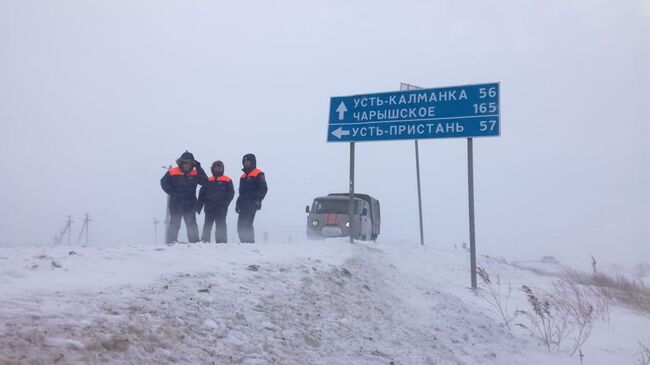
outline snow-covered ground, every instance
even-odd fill
[[[408,243],[353,244],[340,240],[283,244],[228,245],[202,244],[158,248],[137,246],[107,248],[85,247],[0,248],[0,364],[158,364],[162,363],[203,364],[580,364],[579,358],[562,353],[549,353],[521,328],[505,329],[486,303],[469,291],[468,254],[462,251],[443,251]],[[613,305],[610,323],[599,322],[584,348],[584,364],[632,364],[638,351],[638,342],[650,343],[650,318],[630,309]],[[513,287],[512,309],[526,307],[524,295],[517,289],[523,284],[545,288],[552,279],[481,256],[478,264]]]

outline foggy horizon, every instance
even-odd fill
[[[428,88],[500,81],[501,137],[474,138],[474,164],[477,254],[529,261],[549,254],[568,264],[588,266],[591,254],[602,263],[631,265],[650,260],[650,125],[646,110],[650,96],[650,1],[584,1],[522,3],[514,1],[461,4],[453,1],[328,3],[291,1],[229,4],[162,1],[91,3],[69,1],[50,3],[0,2],[0,120],[4,130],[0,158],[7,175],[0,183],[0,246],[49,245],[64,226],[67,214],[73,215],[72,245],[76,243],[84,213],[91,214],[89,246],[127,244],[154,245],[154,218],[164,221],[166,197],[159,184],[166,169],[187,149],[207,170],[213,160],[221,160],[238,189],[242,155],[254,152],[270,188],[255,224],[259,244],[266,230],[272,243],[305,240],[305,207],[317,196],[348,191],[348,143],[326,143],[329,97],[399,90],[401,82]],[[356,192],[371,194],[382,203],[382,229],[379,242],[419,241],[416,182],[413,141],[356,143]],[[450,250],[468,241],[466,140],[461,138],[419,141],[426,246]],[[234,201],[228,212],[229,240],[237,243]],[[164,230],[159,224],[158,244],[163,245]]]

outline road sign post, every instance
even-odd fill
[[[349,228],[348,226],[349,233],[349,237],[350,243],[354,243],[354,226],[353,222],[354,210],[354,183],[355,161],[355,143],[350,141],[350,166],[349,189]]]
[[[464,138],[494,136],[500,135],[499,110],[499,83],[484,84],[370,94],[335,97],[331,97],[327,142],[352,142],[425,139],[434,138]]]
[[[473,168],[473,138],[479,137],[500,136],[500,128],[499,83],[468,85],[426,89],[414,89],[391,92],[334,97],[330,98],[330,108],[327,135],[327,142],[350,142],[350,218],[353,213],[354,181],[354,142],[388,141],[393,140],[415,140],[416,160],[420,217],[420,237],[423,244],[423,236],[420,187],[419,180],[419,155],[418,140],[423,139],[448,138],[466,138],[467,142],[470,248],[472,288],[476,288],[476,259]],[[353,223],[350,219],[350,241],[353,241]]]
[[[419,150],[418,140],[414,140],[415,149],[416,173],[418,200],[419,226],[420,240],[421,245],[424,245],[424,232],[423,223],[422,202],[422,198],[420,176]]]
[[[422,202],[421,185],[420,174],[419,151],[419,144],[417,138],[414,142],[415,152],[416,173],[417,187],[418,203],[419,223],[420,243],[424,246],[424,232],[423,223]],[[412,85],[404,83],[401,83],[400,90],[414,90],[421,89],[423,88]]]
[[[473,138],[467,138],[467,150],[468,172],[468,194],[469,216],[469,225],[470,247],[470,266],[471,286],[473,290],[477,288],[476,258],[475,235],[475,223],[474,200],[474,188],[473,165]]]

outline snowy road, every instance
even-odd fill
[[[467,282],[465,253],[438,251],[409,244],[348,244],[342,240],[323,243],[264,244],[252,245],[187,245],[161,249],[137,247],[103,248],[66,248],[0,248],[0,364],[158,364],[162,363],[203,364],[513,364],[577,363],[577,359],[558,354],[548,354],[533,340],[506,330],[464,286]],[[533,274],[504,265],[498,270],[518,280],[533,280]],[[630,357],[624,348],[611,359]],[[495,270],[499,263],[488,261]]]

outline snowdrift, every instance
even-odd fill
[[[506,329],[484,303],[467,288],[469,259],[466,252],[436,250],[414,244],[353,244],[335,241],[282,244],[231,245],[199,244],[159,248],[138,246],[111,248],[82,247],[0,248],[0,364],[153,364],[170,363],[193,364],[579,364],[579,359],[548,352],[523,331]],[[598,328],[584,349],[586,364],[633,363],[638,340],[648,342],[649,319],[631,310],[616,307],[611,322]],[[478,263],[516,288],[523,284],[543,286],[551,279],[482,256]],[[522,295],[513,294],[513,306],[526,306]]]

